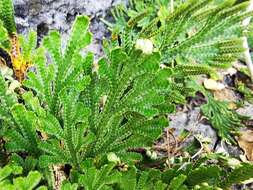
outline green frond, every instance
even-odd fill
[[[177,175],[179,176],[173,178],[170,183],[169,185],[169,189],[181,190],[180,189],[182,188],[183,184],[187,178],[188,177],[182,174],[181,175]]]
[[[37,33],[32,31],[30,31],[27,36],[27,38],[23,37],[25,36],[20,35],[19,38],[19,42],[21,47],[22,53],[21,51],[22,55],[22,56],[24,60],[31,64],[33,62],[34,52],[36,48],[37,44]]]
[[[161,75],[159,67],[160,53],[154,53],[151,55],[143,55],[139,52],[135,52],[130,56],[126,55],[121,48],[117,48],[110,51],[109,60],[102,59],[98,62],[99,66],[98,73],[93,73],[90,85],[82,96],[83,97],[90,97],[88,100],[84,99],[88,104],[91,110],[91,115],[90,122],[92,131],[96,134],[97,138],[93,148],[86,154],[97,155],[102,155],[112,151],[123,155],[130,148],[145,146],[151,144],[153,139],[159,138],[163,128],[169,124],[163,121],[163,117],[158,117],[157,120],[152,117],[157,116],[166,111],[164,106],[159,106],[165,104],[163,93],[169,90],[169,83],[166,77],[170,75],[170,72]],[[147,89],[147,84],[152,87]],[[127,118],[127,115],[134,117]]]
[[[43,155],[39,157],[39,166],[42,168],[48,168],[50,166],[60,164],[68,163],[68,160],[67,160],[62,157],[54,156]],[[47,151],[46,153],[48,153]]]
[[[58,137],[56,138],[58,139],[63,139],[64,137],[63,130],[59,122],[54,116],[49,113],[48,113],[44,116],[46,117],[41,117],[38,122],[38,129],[45,133],[46,134],[54,136]]]
[[[22,173],[22,167],[18,166],[14,164],[9,164],[2,168],[0,168],[0,184],[3,183],[3,182],[6,178],[12,174],[17,175]]]
[[[36,166],[37,166],[38,160],[31,156],[27,156],[26,158],[23,158],[19,155],[15,153],[11,155],[10,162],[15,163],[19,166],[21,166],[23,168],[23,172],[25,175],[29,173],[31,171],[35,170]]]
[[[14,180],[13,182],[14,186],[15,186],[21,189],[22,190],[31,190],[36,187],[39,183],[42,177],[42,175],[37,171],[32,171],[30,172],[29,172],[28,176],[24,178],[25,177],[19,177],[15,179]],[[44,189],[46,189],[45,187]]]
[[[194,186],[198,184],[204,183],[204,182],[209,184],[210,185],[215,185],[221,178],[221,168],[218,166],[204,166],[193,170],[188,174],[187,178],[187,182],[190,186]]]
[[[88,119],[90,112],[81,102],[78,102],[79,93],[72,89],[68,94],[67,90],[62,90],[60,97],[60,102],[63,108],[62,113],[60,116],[62,119],[62,123],[54,116],[50,113],[48,113],[39,118],[38,123],[38,129],[42,132],[48,136],[48,138],[46,141],[39,144],[39,148],[47,154],[40,156],[40,162],[41,166],[45,167],[53,164],[60,163],[67,163],[71,164],[74,160],[74,166],[78,167],[83,158],[83,154],[84,154],[86,150],[88,145],[93,142],[94,139],[92,133],[85,135],[85,133],[88,128]]]
[[[176,65],[173,69],[174,74],[177,77],[182,77],[196,75],[201,75],[203,74],[208,75],[212,75],[210,76],[216,75],[216,71],[211,67],[207,65],[193,64],[178,64],[180,65]]]
[[[41,190],[46,190],[48,189],[44,186],[42,186],[38,187],[39,184],[42,178],[42,174],[37,171],[30,171],[28,175],[25,177],[20,176],[18,177],[14,177],[22,174],[22,167],[18,166],[14,164],[9,164],[8,166],[7,164],[4,168],[0,168],[0,185],[1,189],[6,189],[10,190],[14,189],[27,190],[32,190],[36,187]]]
[[[251,179],[253,176],[253,168],[252,164],[246,163],[242,163],[242,164],[232,171],[227,174],[225,180],[224,179],[221,183],[220,181],[220,186],[223,188],[227,188],[232,186],[232,185],[236,183],[240,183],[248,179]]]
[[[133,6],[130,6],[125,12],[131,17],[123,16],[126,14],[115,14],[116,23],[110,27],[112,28],[116,28],[120,25],[120,30],[114,34],[124,43],[118,44],[126,49],[126,50],[134,48],[134,44],[138,38],[144,38],[148,39],[152,38],[156,47],[162,51],[162,63],[170,64],[179,57],[183,59],[187,62],[194,60],[196,63],[207,64],[213,67],[228,67],[245,51],[243,47],[241,38],[245,34],[242,32],[246,29],[241,24],[244,18],[248,17],[253,13],[245,11],[250,3],[248,1],[241,3],[235,4],[235,1],[228,0],[221,2],[216,2],[209,0],[201,0],[197,1],[185,1],[187,2],[177,4],[174,12],[170,14],[168,9],[162,9],[163,6],[168,7],[169,2],[160,3],[156,1],[152,3],[150,2],[145,2],[134,1]],[[139,19],[138,15],[138,14],[146,13],[145,19],[143,19],[137,23],[140,24],[130,31],[134,33],[130,39],[129,35],[130,35],[128,22],[137,24],[136,23]],[[230,41],[234,43],[224,44],[227,41]],[[123,19],[127,22],[118,22]],[[125,35],[127,32],[128,36]]]
[[[11,35],[15,33],[16,33],[16,26],[14,16],[14,10],[12,0],[1,0],[0,5],[0,20],[2,20],[5,28],[6,28],[10,36]]]
[[[235,143],[235,141],[232,135],[232,133],[237,131],[239,127],[244,127],[242,121],[247,119],[248,118],[239,114],[235,111],[233,110],[229,110],[229,109],[226,102],[223,102],[215,100],[212,96],[208,96],[208,101],[206,105],[201,106],[201,110],[204,115],[208,118],[212,126],[213,127],[217,130],[219,137],[223,139],[228,143]]]
[[[14,126],[14,121],[11,111],[12,106],[16,104],[17,100],[16,94],[14,92],[10,92],[8,88],[8,84],[3,77],[1,73],[0,74],[0,113],[0,124],[1,122],[0,131],[0,136],[2,136],[2,133],[7,129],[12,126]]]
[[[11,47],[9,38],[8,33],[8,32],[4,26],[3,22],[0,20],[0,48],[7,49],[8,51],[10,47]]]
[[[42,107],[38,98],[34,96],[32,92],[24,92],[26,93],[22,94],[22,98],[24,99],[26,106],[29,110],[31,110],[39,116],[45,116],[45,111]]]
[[[33,149],[29,146],[32,146],[27,141],[21,134],[16,131],[12,130],[9,130],[4,133],[6,137],[7,142],[6,145],[6,149],[11,152],[18,152],[27,151]],[[9,139],[9,143],[8,141]]]
[[[77,16],[77,17],[72,27],[71,33],[70,37],[68,41],[68,44],[65,50],[65,54],[64,56],[66,60],[70,60],[72,55],[77,52],[78,53],[79,53],[81,49],[85,48],[91,42],[92,38],[91,32],[90,34],[88,31],[87,33],[90,22],[88,17],[86,16]]]
[[[79,185],[80,183],[82,187],[84,187],[88,190],[99,190],[108,189],[112,183],[113,184],[114,184],[120,181],[121,177],[120,173],[118,171],[114,170],[115,165],[113,164],[108,164],[110,165],[105,165],[100,169],[99,170],[94,167],[85,168],[85,167],[82,168],[84,172],[84,174],[79,176]]]
[[[45,56],[44,48],[42,47],[37,50],[37,54],[38,54],[35,58],[36,67],[38,70],[37,78],[32,72],[28,73],[28,80],[24,81],[25,86],[34,89],[39,95],[42,101],[47,104],[48,108],[51,113],[56,113],[60,110],[59,99],[59,94],[62,89],[72,87],[76,88],[79,92],[85,89],[89,82],[89,77],[84,74],[85,65],[87,66],[88,59],[84,58],[80,55],[80,51],[84,48],[90,43],[92,38],[91,34],[87,32],[89,24],[89,19],[84,16],[78,16],[72,28],[72,32],[68,41],[68,44],[65,50],[62,49],[61,41],[61,37],[59,33],[55,31],[50,32],[48,36],[44,38],[43,45],[50,54],[54,64],[47,65],[47,60]]]
[[[78,188],[78,184],[76,183],[72,184],[68,182],[69,183],[63,183],[61,186],[61,190],[77,190]]]
[[[43,39],[43,45],[47,50],[49,52],[52,59],[55,65],[57,65],[59,67],[62,63],[62,56],[61,45],[62,47],[61,41],[61,37],[59,33],[60,32],[52,31]]]
[[[61,148],[59,143],[56,141],[52,141],[51,143],[47,142],[42,142],[44,141],[40,142],[39,147],[42,150],[46,153],[53,157],[58,157],[58,159],[54,160],[56,161],[60,158],[63,161],[60,163],[64,163],[64,161],[66,161],[69,157],[67,156],[69,156],[67,152],[62,150],[62,148]],[[43,154],[40,158],[40,159],[45,158]],[[53,162],[55,163],[57,162]]]
[[[131,167],[127,172],[122,172],[122,176],[119,186],[120,184],[120,187],[124,190],[133,190],[133,189],[135,190],[137,185],[136,182],[137,184],[137,169],[135,167]]]
[[[36,50],[36,57],[34,58],[34,62],[37,69],[36,72],[37,72],[36,76],[34,72],[29,72],[27,76],[28,76],[29,79],[24,81],[23,84],[27,87],[32,89],[36,91],[39,98],[45,105],[46,103],[46,107],[51,110],[53,105],[52,104],[52,97],[54,92],[52,87],[54,84],[56,73],[56,65],[50,63],[47,67],[46,65],[46,61],[45,52],[44,48],[40,48]]]
[[[24,106],[20,104],[17,104],[12,107],[11,112],[18,129],[17,131],[16,131],[12,129],[8,129],[6,133],[7,141],[6,147],[11,151],[28,151],[33,154],[36,155],[40,152],[39,151],[37,147],[38,142],[38,138],[34,124],[35,123],[37,118],[36,117],[34,113],[26,110]]]

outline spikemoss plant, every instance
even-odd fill
[[[168,170],[164,165],[162,170],[144,169],[137,165],[143,160],[143,155],[137,148],[149,147],[162,135],[163,129],[169,125],[167,114],[175,111],[176,105],[186,103],[186,97],[194,95],[197,88],[193,88],[188,82],[193,77],[201,74],[210,75],[216,75],[213,66],[229,64],[238,57],[243,50],[240,38],[243,29],[240,24],[241,20],[253,13],[245,13],[247,2],[236,5],[230,0],[217,4],[212,1],[200,0],[195,4],[191,1],[184,3],[178,3],[175,12],[157,18],[155,14],[149,15],[148,23],[137,25],[141,18],[139,15],[132,17],[117,35],[118,41],[112,40],[104,44],[105,56],[96,61],[92,53],[83,54],[82,50],[90,44],[93,35],[88,31],[90,19],[85,16],[77,16],[67,43],[66,48],[62,48],[62,41],[60,33],[52,30],[44,39],[40,47],[35,48],[36,40],[36,33],[29,33],[27,42],[22,36],[19,41],[22,45],[22,50],[18,55],[18,59],[14,59],[13,48],[19,52],[20,48],[10,43],[15,32],[15,24],[10,0],[3,0],[1,4],[0,46],[2,52],[11,57],[9,61],[7,56],[1,56],[2,62],[12,67],[15,72],[15,76],[22,82],[22,87],[10,92],[8,78],[0,75],[0,142],[4,148],[2,155],[5,168],[11,162],[22,166],[28,177],[17,180],[26,188],[35,188],[43,175],[42,185],[46,185],[50,189],[58,187],[59,179],[55,176],[59,171],[54,168],[62,168],[66,181],[62,183],[62,189],[87,189],[91,190],[106,189],[129,189],[127,182],[131,183],[131,189],[205,189],[225,188],[245,180],[251,178],[253,173],[251,164],[243,164],[232,170],[222,166],[212,166],[205,168],[201,165],[194,166],[191,162],[183,171],[184,165],[176,165]],[[33,71],[26,72],[27,66],[33,61]],[[24,66],[26,70],[17,70],[19,64]],[[196,180],[197,175],[204,176],[200,181]],[[224,177],[224,171],[230,172],[228,177]],[[10,44],[13,49],[8,49],[6,44]],[[37,169],[40,173],[30,172]],[[22,76],[16,71],[22,71]],[[238,177],[237,172],[243,174]]]

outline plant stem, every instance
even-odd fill
[[[175,12],[174,11],[174,0],[171,0],[170,3],[171,13]]]
[[[248,43],[247,37],[245,37],[247,36],[243,37],[243,45],[246,50],[245,49],[244,55],[245,61],[248,67],[251,77],[252,81],[253,79],[253,65],[249,49],[250,49]],[[251,17],[246,18],[243,22],[243,24],[246,28],[250,23]],[[248,12],[253,11],[253,0],[251,0],[249,6],[247,10]]]

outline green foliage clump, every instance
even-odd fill
[[[9,164],[0,169],[0,189],[9,190],[14,190],[18,189],[23,190],[34,190],[32,189],[41,190],[46,190],[48,189],[44,186],[40,186],[39,188],[39,184],[42,178],[42,175],[37,171],[30,171],[28,175],[25,177],[20,176],[22,173],[22,167],[13,164]]]
[[[66,48],[63,48],[61,34],[52,30],[43,40],[41,45],[36,49],[36,33],[32,32],[25,38],[19,36],[22,52],[20,59],[11,59],[11,64],[17,68],[33,64],[34,69],[26,74],[19,87],[13,88],[9,78],[1,72],[0,79],[0,147],[4,147],[3,154],[3,167],[0,171],[0,188],[13,189],[33,189],[43,185],[51,189],[55,188],[55,176],[58,171],[54,171],[56,166],[63,167],[66,180],[60,185],[62,190],[77,189],[100,190],[113,189],[123,190],[180,189],[216,189],[229,187],[252,177],[253,169],[251,164],[242,164],[233,168],[220,164],[216,166],[200,161],[175,164],[170,169],[161,163],[160,169],[140,167],[146,156],[138,149],[149,147],[162,135],[163,129],[169,125],[167,114],[174,112],[177,105],[186,103],[187,97],[194,96],[199,89],[193,85],[194,77],[201,75],[216,77],[216,66],[222,67],[229,65],[240,56],[243,51],[241,37],[244,29],[240,24],[243,19],[250,16],[253,12],[245,12],[249,2],[236,4],[231,0],[227,0],[221,3],[209,0],[190,1],[184,2],[176,1],[173,14],[165,8],[170,1],[163,0],[136,1],[131,0],[130,9],[117,13],[115,25],[109,25],[117,39],[105,42],[104,47],[105,55],[96,62],[91,52],[84,54],[83,50],[92,42],[92,34],[88,31],[90,20],[85,16],[76,16]],[[219,135],[229,141],[233,140],[230,134],[230,124],[241,126],[242,117],[227,109],[225,104],[218,102],[209,97],[208,103],[202,107],[203,113],[209,117],[213,126],[218,129]],[[1,20],[0,27],[0,46],[3,52],[9,50],[5,42],[10,42],[9,35],[15,32],[11,0],[3,0],[0,5]],[[145,51],[137,46],[138,42],[148,42],[150,51]],[[19,165],[17,174],[10,162]],[[6,58],[1,55],[1,60]],[[216,117],[219,112],[221,117]]]
[[[145,38],[152,39],[156,48],[162,52],[162,62],[169,65],[178,57],[188,62],[194,60],[196,63],[205,64],[216,67],[228,67],[234,61],[235,61],[244,49],[242,45],[242,39],[244,28],[241,24],[241,21],[253,13],[245,11],[249,4],[248,1],[234,5],[236,1],[228,0],[221,2],[206,0],[195,1],[193,0],[182,3],[177,0],[175,12],[168,11],[169,1],[148,1],[151,3],[145,3],[141,1],[133,1],[130,5],[130,10],[126,11],[122,11],[122,6],[116,8],[114,16],[116,20],[115,24],[108,24],[114,34],[112,35],[118,37],[121,46],[125,47],[126,51],[131,51],[135,40],[139,38]],[[145,13],[145,16],[138,16]],[[128,20],[123,23],[122,20]]]
[[[98,169],[87,162],[81,165],[85,173],[79,176],[79,183],[83,184],[88,189],[111,189],[134,190],[150,190],[154,189],[159,190],[164,190],[168,189],[179,190],[183,189],[185,190],[206,189],[215,190],[226,189],[230,187],[235,183],[239,183],[252,177],[251,171],[252,173],[253,166],[248,163],[242,163],[231,167],[228,163],[229,158],[223,156],[218,154],[214,154],[210,156],[205,156],[199,159],[195,163],[185,162],[175,164],[173,168],[165,169],[163,171],[156,169],[147,168],[142,171],[138,170],[135,166],[132,166],[126,170],[120,172],[117,164],[110,162]],[[215,164],[210,164],[214,159],[217,163]],[[226,165],[226,170],[222,169]],[[102,177],[103,175],[107,177]]]

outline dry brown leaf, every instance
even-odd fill
[[[235,102],[237,101],[235,93],[234,94],[233,90],[226,88],[224,88],[224,89],[216,91],[213,92],[214,98],[217,100],[222,101]]]
[[[246,156],[249,161],[253,161],[253,130],[247,130],[240,133],[242,134],[240,135],[237,140],[240,147],[244,151]]]
[[[64,170],[64,166],[59,164],[57,165],[53,165],[54,181],[54,189],[56,190],[60,190],[61,188],[61,186],[64,180],[66,180],[66,178],[67,178],[65,173]]]
[[[42,132],[41,131],[41,136],[43,140],[47,140],[48,139],[48,135],[46,133]]]

